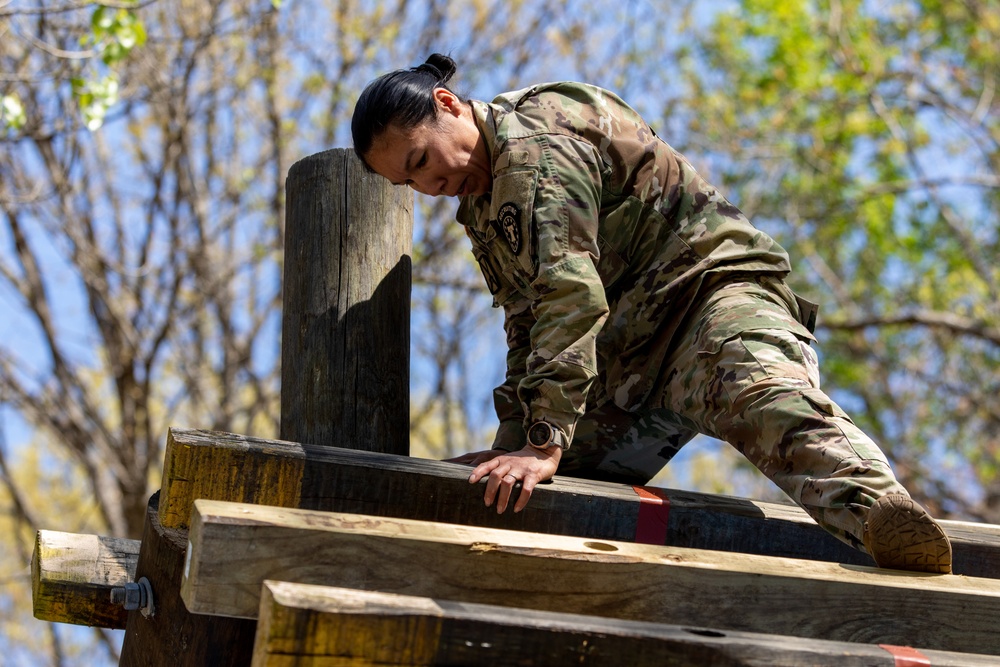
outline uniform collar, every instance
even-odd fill
[[[501,116],[505,114],[505,111],[497,105],[475,100],[470,100],[474,118],[485,141],[492,165],[496,163],[496,156],[497,130]]]
[[[470,100],[474,118],[485,142],[491,165],[491,169],[495,172],[497,157],[496,151],[498,127],[500,120],[507,112],[500,106],[476,100]],[[484,212],[488,213],[490,206],[490,193],[484,195],[461,197],[458,211],[457,220],[464,225],[473,227],[483,231],[484,227],[488,225],[488,214],[483,216]]]

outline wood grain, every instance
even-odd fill
[[[31,567],[33,611],[36,618],[42,620],[123,630],[126,623],[127,613],[122,605],[111,605],[110,592],[112,588],[134,580],[140,544],[137,540],[41,530],[37,532]]]
[[[287,201],[283,293],[281,405],[280,437],[289,440],[399,454],[409,452],[409,343],[413,194],[409,188],[394,186],[382,176],[367,172],[351,149],[334,149],[306,157],[290,167],[286,184]]]
[[[128,612],[119,667],[243,667],[250,663],[256,623],[248,620],[197,615],[188,611],[180,597],[180,586],[184,567],[187,532],[165,528],[158,521],[158,495],[154,493],[147,507],[146,522],[135,577],[147,577],[154,595],[155,614],[148,618],[137,611]]]
[[[639,529],[643,499],[632,486],[557,476],[552,483],[537,486],[525,511],[500,515],[483,505],[483,485],[468,485],[469,467],[449,463],[387,454],[270,440],[216,432],[174,428],[168,437],[159,516],[164,527],[187,527],[194,498],[200,498],[433,521],[634,542]],[[676,546],[866,565],[873,564],[868,556],[833,538],[797,506],[668,489],[653,489],[667,499],[666,515],[665,543]],[[1000,577],[1000,526],[942,521],[954,544],[954,573],[980,577]]]
[[[264,581],[252,667],[328,667],[364,664],[456,667],[470,665],[490,665],[496,667],[577,667],[581,664],[638,667],[684,667],[708,665],[715,667],[766,667],[800,665],[815,667],[894,667],[897,661],[887,649],[873,645],[655,623],[465,603],[387,593],[272,581]],[[995,667],[998,657],[921,649],[921,653],[936,667]]]
[[[801,560],[595,540],[407,520],[197,500],[190,536],[189,559],[181,594],[191,612],[249,618],[258,615],[261,583],[267,579],[364,589],[460,601],[650,621],[866,643],[915,644],[937,650],[1000,654],[996,620],[1000,612],[1000,581],[948,575],[924,575]]]

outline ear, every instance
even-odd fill
[[[437,104],[439,111],[448,113],[456,117],[462,114],[462,102],[457,96],[446,88],[439,87],[434,89],[433,94]]]

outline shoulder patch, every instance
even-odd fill
[[[521,226],[521,221],[522,213],[520,207],[516,204],[512,202],[505,202],[498,210],[497,217],[501,230],[512,250],[515,255],[519,254],[523,244],[523,238]]]

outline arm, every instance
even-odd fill
[[[506,325],[509,345],[507,382],[498,389],[498,416],[502,406],[512,418],[518,413],[512,407],[519,404],[524,414],[522,427],[541,419],[561,428],[571,442],[577,420],[585,410],[587,392],[597,374],[596,338],[608,315],[608,306],[602,283],[596,270],[598,223],[602,161],[590,144],[565,135],[535,137],[529,147],[536,158],[530,168],[537,169],[533,200],[523,205],[530,226],[536,240],[537,273],[531,287],[540,295],[530,306],[530,314],[508,309]],[[523,510],[535,485],[553,476],[563,453],[557,448],[541,451],[525,445],[523,438],[517,451],[480,460],[469,481],[474,483],[489,475],[485,497],[488,507],[496,498],[498,512],[505,511],[513,485],[520,480],[523,488],[514,511]],[[508,196],[499,175],[493,194],[494,204],[501,207]],[[501,414],[501,432],[509,433],[508,421]],[[494,447],[508,445],[499,432]],[[510,395],[515,379],[517,401]],[[520,367],[525,371],[518,379]]]

